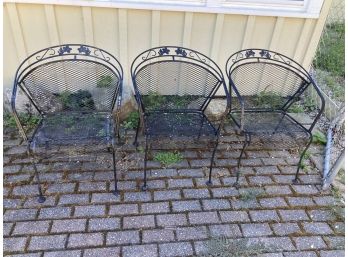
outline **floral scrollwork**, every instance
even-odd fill
[[[270,53],[269,52],[265,50],[261,50],[259,54],[261,55],[259,56],[270,59],[271,57]]]
[[[183,49],[179,47],[178,47],[175,51],[177,55],[183,55],[181,56],[186,57],[187,56],[187,52]]]
[[[171,50],[166,47],[164,47],[162,48],[158,51],[159,56],[163,56],[165,54],[169,54],[170,51]]]
[[[58,49],[58,54],[61,55],[63,55],[65,53],[70,53],[72,49],[69,45],[65,45],[65,46],[60,47],[59,51]]]
[[[255,52],[252,50],[248,50],[248,52],[247,50],[245,54],[246,58],[253,57],[255,56]]]
[[[90,55],[91,52],[89,48],[85,46],[81,45],[77,50],[80,52],[78,53],[84,53],[86,55]]]

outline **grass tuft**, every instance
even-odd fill
[[[160,152],[155,154],[154,159],[155,160],[159,162],[164,166],[166,167],[170,165],[171,164],[177,163],[183,160],[183,156],[181,153],[177,152]]]

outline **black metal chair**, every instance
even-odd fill
[[[115,154],[115,131],[118,136],[118,120],[114,121],[113,112],[117,100],[116,115],[121,103],[123,72],[121,65],[115,57],[106,51],[92,46],[77,44],[66,44],[51,47],[38,51],[31,55],[22,62],[16,72],[11,103],[14,116],[21,134],[28,143],[28,153],[31,158],[38,184],[39,196],[39,203],[45,201],[37,168],[35,163],[38,151],[45,154],[43,157],[47,158],[48,150],[52,147],[68,148],[73,147],[89,148],[93,149],[106,144],[108,151],[112,151],[115,186],[113,193],[117,195],[117,184]],[[25,133],[16,109],[16,102],[19,90],[25,94],[38,113],[40,121],[30,136]]]
[[[138,104],[140,117],[135,138],[135,146],[137,143],[139,129],[142,123],[145,138],[144,183],[141,190],[147,190],[146,172],[149,146],[149,139],[168,138],[194,138],[197,140],[209,139],[207,140],[214,143],[214,149],[212,153],[209,176],[207,185],[211,185],[211,174],[214,157],[218,142],[220,131],[223,121],[229,110],[230,103],[230,99],[222,72],[215,62],[197,51],[181,47],[173,46],[162,46],[147,50],[138,55],[133,62],[131,68],[131,74],[134,87],[135,97]],[[222,114],[217,118],[207,117],[207,109],[212,100],[219,97],[218,95],[222,96],[226,104],[226,108]]]
[[[312,131],[324,109],[325,103],[324,99],[320,91],[310,75],[302,66],[293,60],[281,54],[263,49],[247,49],[235,53],[228,58],[226,65],[226,73],[229,79],[230,90],[232,99],[230,118],[234,122],[238,129],[245,138],[244,144],[238,160],[237,180],[234,186],[238,187],[240,171],[241,159],[246,148],[250,144],[252,136],[257,136],[261,144],[267,144],[274,141],[277,147],[297,147],[302,150],[298,164],[295,178],[293,182],[298,184],[298,179],[299,171],[302,165],[303,158],[312,141]],[[306,126],[291,113],[302,111],[308,109],[308,104],[305,103],[311,99],[315,99],[319,103],[319,107],[311,105],[311,116],[313,119],[310,125]]]

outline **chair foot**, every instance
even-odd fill
[[[213,185],[212,181],[209,181],[209,179],[206,183],[207,186],[209,187]]]
[[[295,184],[295,185],[300,183],[299,179],[297,178],[296,178],[292,180],[292,183]]]
[[[148,190],[148,186],[147,185],[143,185],[141,188],[142,191],[147,191]]]
[[[140,146],[139,145],[139,143],[137,142],[133,142],[133,145],[136,147]]]
[[[232,185],[237,189],[241,188],[240,187],[240,184],[237,182],[236,182]]]
[[[43,196],[39,196],[38,199],[39,204],[40,203],[44,203],[46,200],[47,199]]]
[[[111,191],[114,196],[118,197],[120,194],[121,193],[117,190],[113,190]]]

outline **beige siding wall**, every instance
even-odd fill
[[[280,52],[293,58],[308,68],[313,57],[330,4],[332,0],[325,0],[323,8],[319,19],[313,19],[278,17],[271,17],[240,15],[142,10],[54,5],[4,3],[4,82],[3,80],[5,93],[11,88],[16,69],[23,59],[34,51],[53,45],[68,43],[81,43],[90,44],[104,49],[112,53],[119,59],[125,70],[125,84],[130,93],[129,68],[134,57],[142,51],[148,48],[160,45],[177,45],[195,49],[211,57],[224,69],[225,62],[230,54],[241,49],[250,47],[265,48]]]

